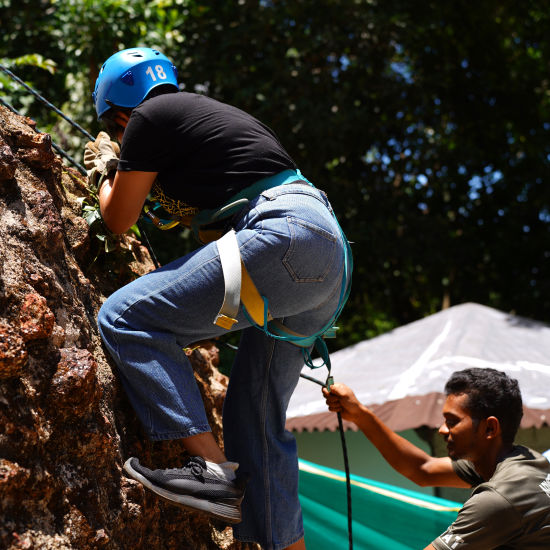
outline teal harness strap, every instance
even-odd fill
[[[200,211],[193,219],[191,223],[191,227],[195,237],[199,240],[198,235],[201,228],[228,218],[236,214],[249,203],[249,201],[256,197],[262,192],[272,188],[298,181],[307,181],[301,174],[299,170],[288,169],[275,175],[264,178],[233,195],[222,207],[214,209],[205,209]]]

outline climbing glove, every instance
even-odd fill
[[[116,170],[118,163],[120,151],[119,145],[111,140],[108,133],[101,131],[94,142],[88,142],[85,147],[84,156],[84,165],[87,171],[88,179],[88,183],[91,188],[98,190],[103,180],[112,170]]]

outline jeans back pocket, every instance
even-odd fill
[[[283,258],[283,264],[295,282],[323,282],[333,266],[335,255],[338,247],[337,238],[329,231],[311,222],[289,216],[286,218],[290,234],[290,245]]]

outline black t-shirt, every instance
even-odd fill
[[[124,133],[118,169],[124,171],[145,171],[158,172],[157,184],[168,197],[199,208],[212,208],[220,206],[236,193],[263,178],[274,175],[287,169],[295,169],[296,165],[280,143],[273,131],[252,116],[239,109],[201,95],[183,92],[177,92],[151,98],[134,109]]]

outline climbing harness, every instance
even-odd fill
[[[273,318],[269,310],[267,298],[260,295],[241,258],[235,230],[226,231],[219,225],[243,209],[251,199],[270,188],[291,183],[300,183],[314,187],[298,170],[287,170],[279,174],[259,181],[236,194],[223,207],[212,210],[202,210],[191,219],[190,226],[197,240],[203,244],[216,240],[224,275],[225,289],[223,303],[213,323],[229,331],[236,322],[239,305],[243,303],[243,310],[249,322],[273,339],[288,342],[301,348],[305,364],[311,368],[327,367],[328,375],[325,383],[304,374],[299,376],[321,385],[329,390],[333,382],[330,358],[324,338],[334,337],[337,327],[334,326],[349,296],[353,264],[350,246],[335,217],[344,245],[344,265],[339,302],[335,312],[329,321],[322,329],[311,335],[298,334]],[[146,202],[140,219],[153,224],[161,230],[168,230],[183,222],[186,226],[188,221],[180,218],[165,219],[156,214],[162,209],[158,202]],[[349,548],[353,549],[352,530],[351,486],[348,456],[341,413],[337,414],[345,467],[347,491]],[[94,137],[0,63],[0,69],[93,142]],[[145,230],[138,220],[138,225],[143,241],[149,252],[156,268],[160,266]],[[52,147],[83,174],[87,175],[86,169],[52,141]],[[315,365],[309,351],[314,346],[323,361]],[[7,102],[0,97],[0,103],[16,114],[21,114]]]
[[[225,291],[223,304],[213,322],[229,331],[235,323],[239,304],[243,303],[245,315],[252,325],[263,330],[266,335],[274,339],[288,342],[301,348],[305,364],[312,369],[326,366],[330,369],[330,359],[324,338],[333,338],[337,329],[334,325],[348,298],[350,290],[351,273],[353,268],[351,248],[335,217],[344,245],[344,266],[338,306],[333,315],[326,325],[314,334],[306,336],[295,332],[273,318],[269,310],[267,299],[259,294],[242,261],[235,231],[231,229],[215,241],[220,255],[225,284]],[[196,236],[201,237],[201,228],[221,219],[231,217],[248,203],[249,199],[255,197],[261,192],[270,188],[291,183],[300,183],[314,187],[298,170],[287,170],[279,174],[262,180],[237,194],[218,210],[203,211],[193,218],[191,225]],[[323,360],[321,365],[314,365],[309,350],[313,344]]]

